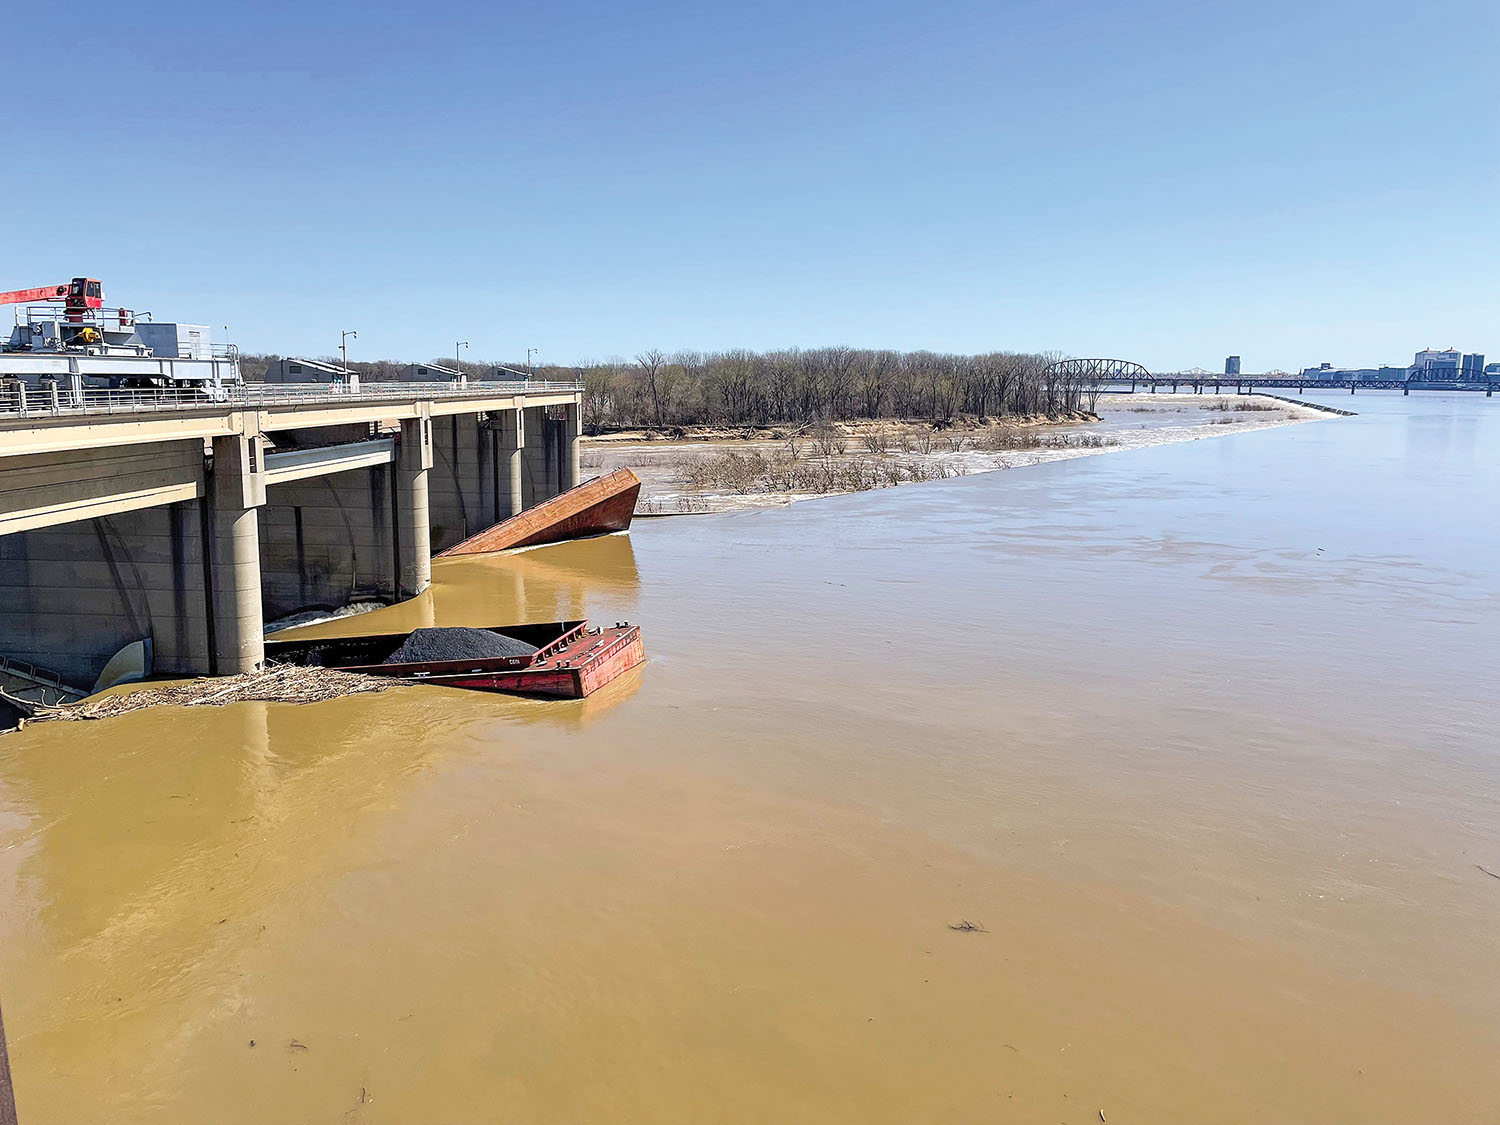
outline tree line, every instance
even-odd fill
[[[965,415],[982,419],[1024,416],[1061,416],[1094,409],[1100,387],[1050,370],[1054,355],[1006,352],[971,355],[864,349],[843,346],[758,352],[739,349],[717,352],[642,352],[632,359],[536,368],[537,379],[581,381],[584,387],[584,426],[592,432],[610,429],[713,425],[732,427],[792,425],[859,419],[904,418],[941,422]],[[395,379],[403,364],[393,360],[357,364],[362,380]],[[255,379],[274,357],[244,356],[241,363],[247,378]],[[473,378],[487,378],[497,365],[467,362],[457,365]],[[454,368],[452,357],[430,361]]]

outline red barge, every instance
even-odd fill
[[[382,663],[412,635],[407,633],[306,640],[266,641],[265,650],[268,661],[323,667],[359,673],[394,677],[443,686],[563,699],[585,697],[645,660],[640,628],[623,622],[609,628],[590,629],[587,620],[490,627],[486,630],[537,646],[536,651],[527,655],[414,663]]]
[[[483,554],[626,530],[630,526],[642,482],[630,469],[619,469],[605,476],[581,484],[497,524],[441,552],[437,557]]]

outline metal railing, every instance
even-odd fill
[[[17,306],[14,315],[16,325],[25,326],[55,322],[67,328],[75,328],[87,326],[114,331],[128,331],[143,321],[134,310],[115,306],[108,306],[97,308],[69,308],[60,302]]]
[[[50,706],[77,701],[88,693],[83,690],[64,682],[56,672],[13,658],[0,656],[0,693],[33,705]]]
[[[203,388],[177,387],[123,389],[86,388],[80,393],[63,384],[34,386],[17,382],[0,388],[0,420],[61,416],[223,411],[227,409],[247,409],[369,402],[403,402],[430,399],[479,398],[509,395],[576,393],[583,391],[583,383],[534,380],[497,382],[440,382],[364,383],[353,389],[341,384],[279,384],[245,383]]]

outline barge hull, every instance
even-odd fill
[[[582,699],[643,662],[645,655],[639,626],[626,626],[602,630],[597,636],[585,635],[577,645],[559,652],[554,661],[543,661],[541,665],[515,671],[422,676],[422,682],[443,686],[563,699]],[[581,642],[594,642],[587,647]]]
[[[519,547],[545,544],[629,529],[642,482],[630,469],[621,469],[602,477],[587,482],[499,523],[441,552],[437,557],[485,554]]]
[[[488,630],[538,645],[537,651],[529,655],[411,663],[382,663],[411,634],[405,633],[267,643],[268,657],[284,662],[333,668],[342,671],[404,679],[416,683],[562,699],[583,698],[645,660],[640,627],[626,623],[590,631],[587,620],[492,627]]]

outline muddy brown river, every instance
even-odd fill
[[[1493,1123],[1500,1114],[1500,877],[1500,809],[1500,525],[1500,404],[1475,395],[1330,397],[1359,416],[741,513],[642,521],[626,536],[436,565],[432,592],[412,603],[313,629],[330,633],[587,616],[643,623],[650,663],[585,702],[547,703],[413,686],[321,704],[161,710],[100,723],[44,724],[0,739],[0,986],[22,1125],[71,1122],[1228,1122]]]

